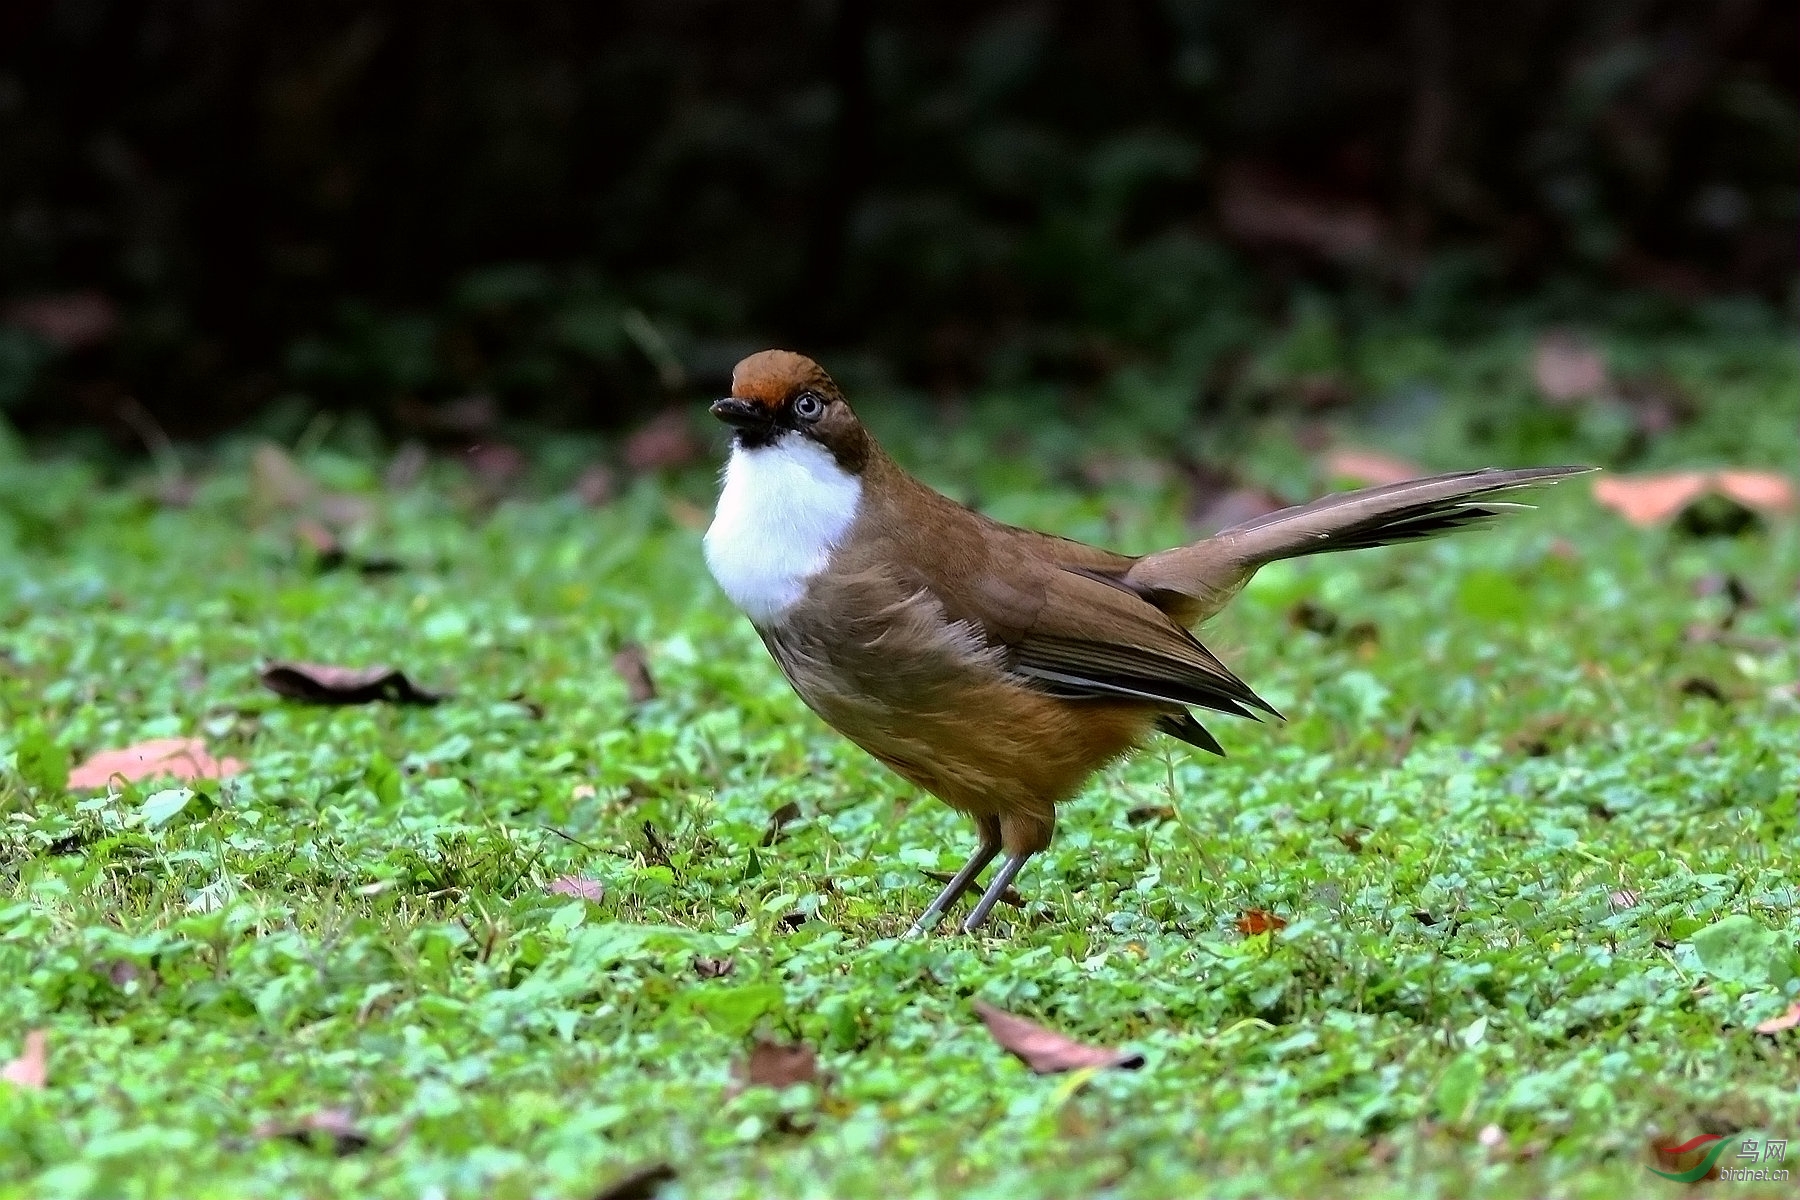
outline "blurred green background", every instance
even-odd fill
[[[1646,337],[1781,326],[1795,311],[1797,60],[1792,3],[1519,0],[1513,3],[1142,0],[1113,4],[506,0],[195,4],[170,0],[17,0],[0,8],[0,419],[35,438],[123,452],[245,428],[291,439],[322,411],[348,415],[384,440],[480,441],[504,423],[605,431],[717,391],[738,355],[774,343],[809,350],[854,386],[952,400],[972,389],[1044,385],[1077,398],[1124,372],[1157,380],[1161,424],[1278,407],[1383,403],[1332,350],[1387,322],[1451,341],[1498,326],[1597,325]],[[1271,338],[1299,338],[1314,358],[1279,388],[1243,380],[1245,355]]]

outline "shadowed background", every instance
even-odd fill
[[[1339,324],[1394,310],[1438,333],[1478,330],[1503,309],[1548,322],[1596,317],[1677,328],[1721,304],[1775,311],[1793,305],[1797,70],[1792,3],[1520,0],[1506,5],[1142,0],[1132,3],[582,3],[572,0],[278,4],[150,0],[17,0],[0,14],[0,411],[27,434],[90,425],[125,446],[157,428],[182,438],[319,410],[358,410],[393,435],[472,430],[498,418],[607,429],[720,385],[738,354],[773,343],[807,348],[847,373],[948,395],[974,385],[1041,380],[1078,387],[1136,362],[1175,372],[1199,404],[1258,333],[1320,303]]]

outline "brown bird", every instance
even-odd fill
[[[1334,495],[1259,518],[1192,544],[1137,558],[991,520],[941,495],[908,474],[881,449],[824,370],[803,355],[770,349],[740,362],[729,395],[710,410],[736,430],[715,518],[704,539],[710,572],[754,626],[799,697],[828,724],[906,779],[975,819],[979,847],[912,927],[912,935],[930,929],[1002,849],[1008,857],[962,925],[977,928],[1029,858],[1052,842],[1056,807],[1098,770],[1159,731],[1221,755],[1220,745],[1189,711],[1196,707],[1243,717],[1275,712],[1188,631],[1220,610],[1264,564],[1293,557],[1415,540],[1471,526],[1518,506],[1487,498],[1589,469],[1580,466],[1466,471]]]

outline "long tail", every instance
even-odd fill
[[[1581,465],[1504,470],[1492,468],[1434,476],[1390,485],[1328,495],[1304,505],[1284,509],[1230,528],[1202,541],[1143,557],[1126,573],[1125,580],[1149,596],[1184,625],[1192,625],[1216,613],[1264,565],[1282,559],[1424,539],[1485,522],[1524,505],[1488,499],[1494,495],[1549,483],[1594,469]]]

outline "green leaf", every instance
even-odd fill
[[[145,828],[155,830],[166,824],[185,809],[196,795],[191,789],[179,788],[161,790],[147,797],[140,809],[140,816]]]
[[[764,1015],[781,1010],[785,1001],[784,991],[777,983],[742,984],[735,987],[706,987],[689,989],[680,996],[683,1006],[703,1017],[716,1029],[731,1036],[740,1037],[748,1033]]]
[[[1483,1071],[1479,1057],[1466,1052],[1454,1059],[1441,1076],[1435,1093],[1435,1105],[1440,1120],[1449,1125],[1462,1125],[1470,1121],[1480,1097],[1483,1081]]]
[[[1715,978],[1752,987],[1781,986],[1793,977],[1791,936],[1768,929],[1746,914],[1733,914],[1694,933],[1690,942],[1702,968]]]

